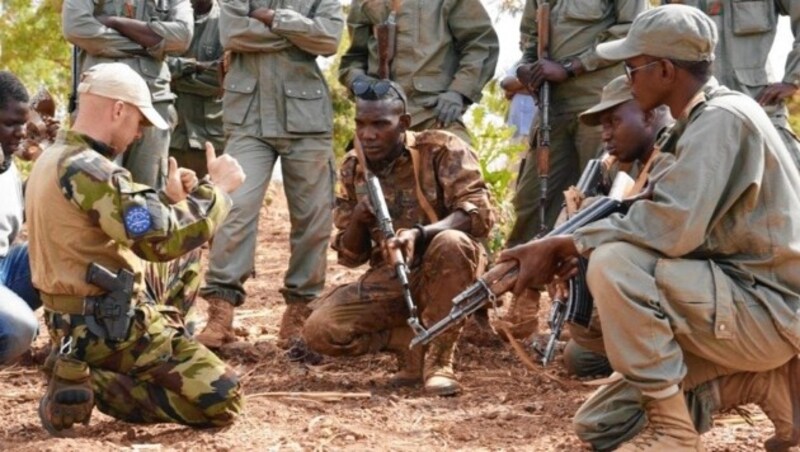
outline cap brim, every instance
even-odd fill
[[[600,124],[600,120],[599,118],[600,114],[612,108],[627,102],[633,100],[632,95],[630,98],[624,99],[619,99],[602,102],[579,114],[579,120],[583,123],[590,126],[596,126]]]
[[[625,38],[609,42],[598,44],[596,48],[596,53],[600,58],[611,61],[621,61],[641,55],[642,53],[633,43],[630,38]]]
[[[141,113],[147,120],[151,126],[161,130],[165,130],[169,129],[169,125],[167,123],[163,118],[153,107],[149,106],[137,106]]]

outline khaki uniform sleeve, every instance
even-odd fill
[[[488,235],[494,223],[494,216],[490,201],[490,195],[481,175],[479,162],[474,152],[460,139],[453,137],[449,141],[437,159],[436,164],[439,184],[443,191],[445,208],[450,212],[461,210],[470,216],[471,224],[469,232],[473,237],[480,239]]]
[[[195,58],[175,57],[168,57],[167,62],[170,72],[171,77],[173,81],[196,73],[197,61]]]
[[[66,198],[83,211],[112,239],[120,245],[131,249],[141,258],[150,261],[168,261],[178,257],[208,241],[227,215],[231,207],[230,198],[219,189],[209,183],[203,183],[182,202],[171,205],[152,188],[132,182],[129,172],[113,164],[95,152],[86,150],[70,157],[60,165],[59,174],[60,187]]]
[[[592,71],[613,65],[619,62],[604,60],[597,56],[596,49],[597,45],[604,42],[611,41],[624,38],[627,34],[633,21],[636,16],[648,9],[648,5],[647,0],[616,0],[614,3],[614,12],[616,19],[615,23],[607,29],[593,45],[578,57],[586,71]]]
[[[499,41],[492,24],[491,19],[479,0],[457,0],[453,5],[447,21],[454,40],[454,46],[459,52],[459,66],[448,89],[459,93],[474,103],[480,102],[483,87],[493,77],[499,56]]]
[[[111,58],[128,57],[137,52],[142,52],[143,48],[138,44],[132,41],[115,30],[105,26],[96,19],[94,15],[95,4],[93,0],[65,0],[62,9],[62,29],[65,39],[91,55]]]
[[[163,38],[160,43],[147,49],[148,53],[156,59],[163,59],[168,55],[179,55],[185,52],[190,46],[193,34],[194,23],[193,10],[189,0],[172,0],[170,8],[169,20],[165,21],[157,20],[152,20],[148,22],[148,26],[157,34]]]
[[[341,168],[339,180],[340,184],[336,199],[333,215],[335,228],[338,230],[332,242],[332,248],[337,251],[338,257],[338,263],[347,267],[352,268],[357,267],[369,261],[370,255],[370,251],[362,253],[355,253],[345,247],[342,242],[344,232],[350,224],[354,209],[358,202],[358,198],[355,189],[355,175],[357,159],[354,155],[350,154],[346,158]]]
[[[526,0],[520,24],[520,44],[522,52],[521,60],[519,64],[527,64],[532,63],[538,60],[538,37],[537,33],[538,27],[537,13],[538,3],[536,0]]]
[[[740,150],[759,146],[760,135],[731,113],[722,109],[709,106],[692,124],[680,139],[677,145],[676,160],[671,164],[659,165],[651,178],[655,181],[653,199],[635,202],[624,217],[617,214],[580,229],[574,234],[574,240],[579,252],[585,253],[605,243],[623,241],[657,251],[669,257],[678,257],[688,254],[703,244],[706,239],[710,224],[718,209],[725,207],[718,205],[721,199],[737,199],[741,191],[747,190],[747,185],[732,186],[730,175],[736,173]],[[701,190],[694,184],[686,181],[703,181]],[[702,152],[709,149],[709,143],[713,143],[714,152]]]
[[[314,55],[330,56],[336,53],[344,25],[344,21],[341,4],[336,0],[322,0],[313,18],[309,18],[291,9],[276,9],[272,25],[272,32],[284,37],[298,48]]]
[[[250,53],[261,52],[278,52],[293,46],[289,40],[273,31],[260,21],[249,17],[250,9],[248,0],[221,0],[220,5],[220,40],[224,48],[234,52]]]
[[[788,15],[790,19],[790,23],[794,38],[793,46],[787,57],[784,77],[782,82],[791,83],[800,86],[800,2],[793,0],[776,0],[780,12],[784,15]]]
[[[348,30],[350,41],[350,46],[342,56],[339,68],[339,82],[345,86],[350,87],[353,80],[359,75],[367,74],[369,54],[368,43],[372,32],[371,25],[360,9],[360,2],[357,0],[351,6],[347,19]]]

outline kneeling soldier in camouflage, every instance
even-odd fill
[[[396,83],[382,80],[353,85],[356,96],[356,135],[363,147],[363,155],[350,151],[341,168],[341,190],[334,213],[335,224],[339,230],[333,243],[342,264],[353,268],[369,261],[370,267],[357,282],[340,286],[312,303],[313,312],[306,322],[303,333],[308,346],[320,353],[336,356],[351,356],[382,351],[394,352],[398,357],[401,369],[393,378],[394,384],[417,384],[424,378],[426,391],[440,395],[451,395],[460,390],[453,370],[453,359],[460,328],[441,336],[426,349],[408,350],[413,333],[407,322],[409,311],[394,268],[385,256],[388,250],[402,250],[410,269],[410,291],[420,310],[422,323],[428,325],[443,318],[450,309],[452,298],[484,271],[486,260],[485,253],[477,240],[486,236],[493,223],[488,191],[481,177],[476,156],[466,143],[451,133],[437,130],[409,132],[410,117],[407,112],[405,96]],[[398,229],[395,236],[387,240],[376,220],[377,206],[372,206],[366,195],[364,166],[378,178],[391,220]]]
[[[29,177],[26,201],[33,283],[41,292],[51,338],[59,352],[52,369],[50,383],[38,411],[46,429],[55,435],[77,423],[88,423],[95,402],[102,412],[126,421],[140,423],[173,422],[199,427],[230,425],[241,410],[242,402],[237,375],[221,360],[186,334],[181,317],[191,304],[200,282],[196,272],[198,254],[192,251],[210,238],[231,207],[228,193],[238,187],[245,177],[237,162],[228,156],[213,159],[213,147],[207,148],[209,178],[199,182],[193,172],[178,168],[173,158],[164,191],[131,182],[131,174],[111,161],[139,137],[145,124],[165,129],[168,125],[153,109],[145,80],[123,63],[98,64],[83,74],[79,88],[80,106],[74,127],[43,153]]]

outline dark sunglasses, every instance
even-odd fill
[[[353,82],[352,87],[353,94],[357,97],[364,100],[378,100],[388,93],[391,90],[395,92],[398,98],[403,104],[403,113],[407,112],[407,105],[404,97],[388,80],[376,80],[372,81],[368,80],[357,80]]]

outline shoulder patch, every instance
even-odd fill
[[[131,205],[123,212],[123,221],[126,229],[131,237],[138,237],[146,233],[152,229],[153,221],[151,214],[144,206],[138,205]]]

